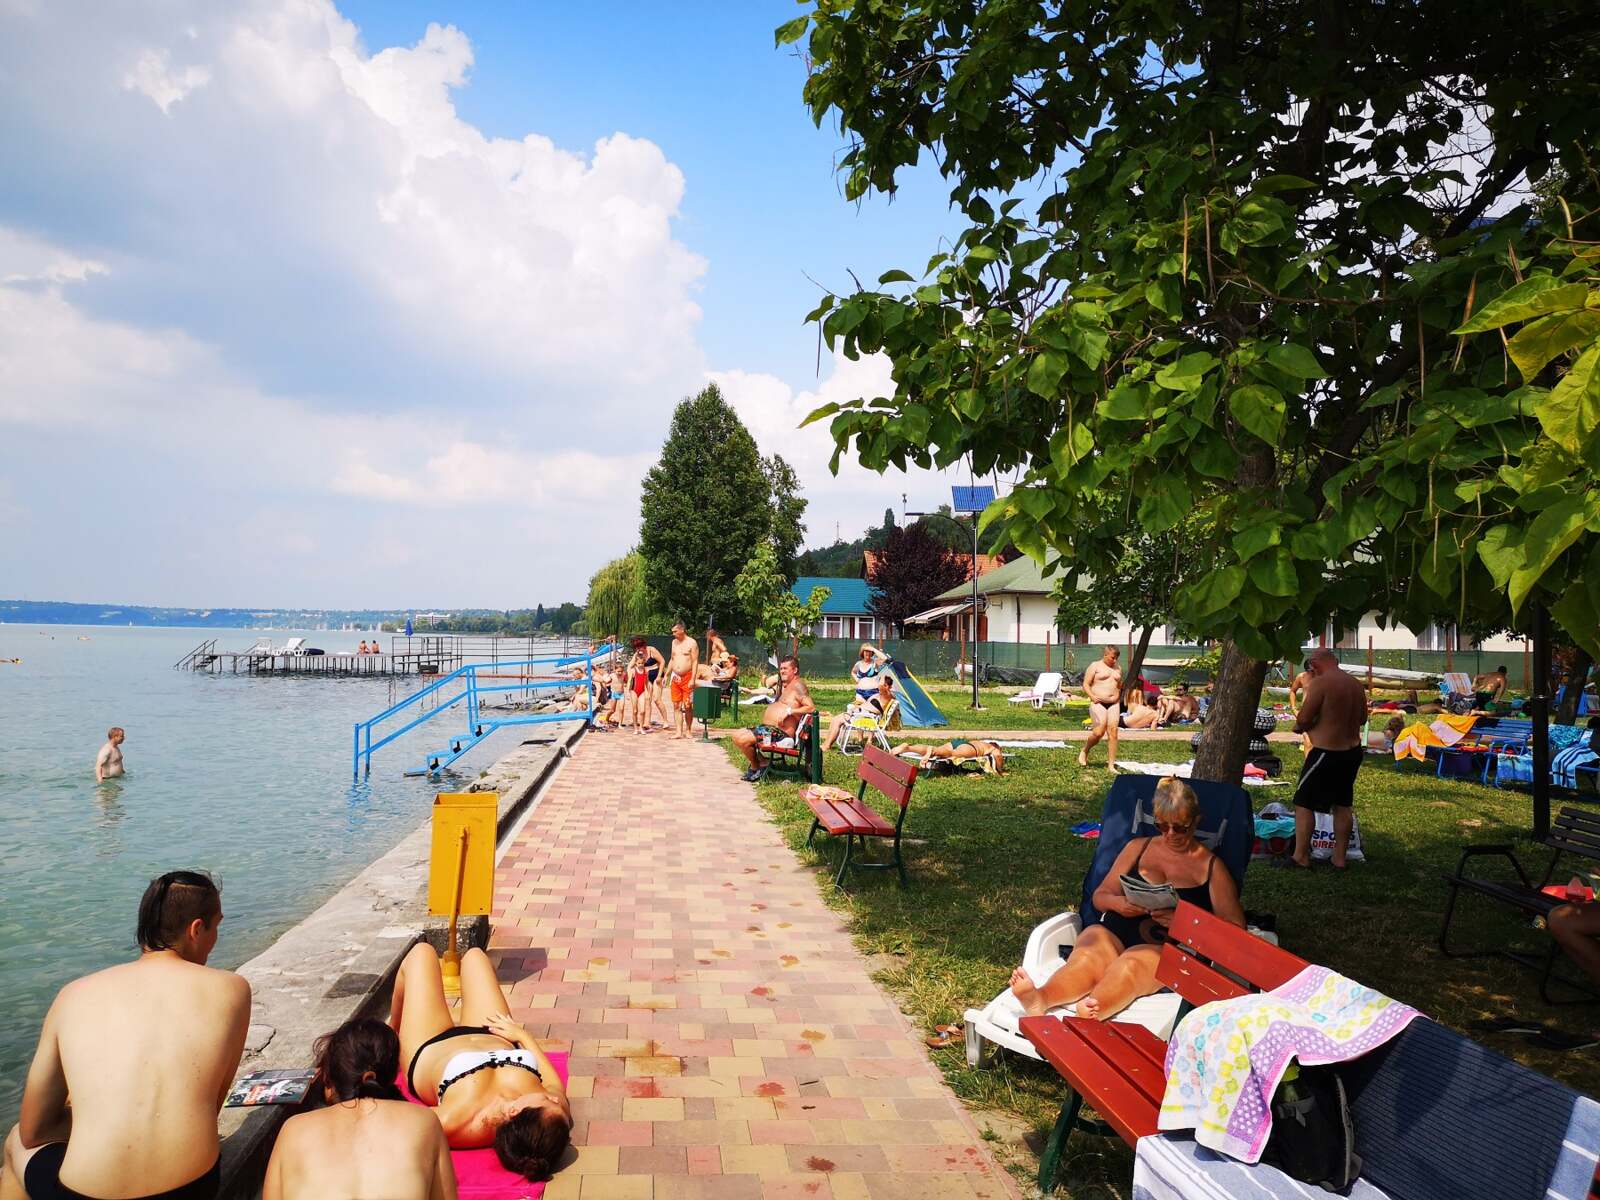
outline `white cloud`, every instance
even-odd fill
[[[203,66],[189,65],[178,71],[171,69],[169,52],[163,49],[144,49],[138,56],[133,66],[123,77],[123,88],[143,94],[158,106],[164,115],[169,114],[172,106],[210,81],[210,71]]]

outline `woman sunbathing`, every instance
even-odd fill
[[[293,1200],[297,1197],[380,1196],[404,1200],[455,1200],[457,1188],[448,1146],[439,1123],[429,1111],[404,1101],[396,1085],[401,1048],[395,1032],[380,1020],[356,1018],[318,1040],[315,1047],[316,1081],[327,1107],[290,1117],[276,1138],[262,1188],[262,1200]]]
[[[1076,1015],[1105,1021],[1136,1000],[1161,989],[1155,973],[1164,936],[1174,911],[1150,912],[1126,899],[1120,882],[1122,875],[1135,874],[1151,884],[1170,884],[1181,898],[1243,928],[1246,922],[1232,875],[1194,836],[1200,813],[1199,801],[1187,783],[1169,776],[1157,783],[1153,805],[1157,836],[1129,840],[1092,896],[1093,905],[1101,914],[1100,922],[1082,930],[1066,963],[1039,987],[1021,966],[1012,974],[1011,989],[1028,1015],[1040,1015],[1053,1007],[1076,1002]]]
[[[919,759],[919,766],[924,767],[935,761],[953,763],[976,761],[983,773],[1004,774],[1004,755],[1000,747],[994,742],[979,740],[955,739],[938,746],[911,743],[898,746],[896,751],[900,756],[917,755]]]
[[[878,687],[872,695],[865,699],[858,698],[851,700],[846,709],[831,718],[823,744],[823,749],[832,749],[850,722],[864,716],[881,717],[893,700],[893,686],[891,678],[883,674],[879,679]]]
[[[460,1148],[494,1147],[501,1164],[535,1182],[547,1179],[570,1141],[572,1118],[565,1088],[537,1041],[512,1019],[492,963],[481,949],[469,949],[461,958],[461,1025],[453,1023],[446,1001],[438,954],[423,942],[407,954],[394,985],[390,1024],[397,1030],[410,1091],[423,1103],[433,1105],[450,1146]]]
[[[1138,685],[1128,689],[1124,699],[1124,708],[1120,716],[1120,727],[1128,729],[1148,729],[1155,727],[1158,709],[1148,703],[1144,692]]]

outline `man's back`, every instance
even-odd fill
[[[1365,690],[1357,679],[1340,668],[1335,667],[1315,676],[1307,686],[1305,708],[1314,708],[1317,720],[1308,730],[1312,746],[1330,750],[1345,750],[1360,745],[1367,716],[1367,702]]]
[[[162,1192],[204,1175],[218,1159],[217,1115],[240,1060],[249,1017],[250,987],[240,976],[190,963],[170,954],[148,954],[135,962],[113,967],[66,985],[51,1008],[39,1053],[48,1053],[46,1039],[52,1036],[72,1106],[72,1129],[60,1178],[65,1185],[86,1194],[104,1196]]]

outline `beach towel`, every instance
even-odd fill
[[[1470,732],[1478,718],[1471,714],[1460,715],[1440,714],[1430,722],[1416,722],[1405,727],[1394,742],[1393,753],[1396,762],[1412,757],[1418,761],[1426,761],[1426,749],[1431,746],[1448,748],[1455,745]]]
[[[456,1177],[458,1197],[476,1200],[538,1200],[543,1194],[547,1184],[529,1182],[527,1178],[503,1168],[492,1146],[478,1149],[452,1149],[450,1153]],[[569,1054],[565,1052],[549,1052],[547,1056],[563,1084],[567,1083]],[[426,1106],[411,1093],[402,1072],[396,1082],[404,1098],[411,1103]]]
[[[1156,763],[1119,759],[1114,764],[1118,770],[1133,774],[1154,775],[1159,777],[1170,776],[1186,779],[1190,778],[1193,767],[1193,759],[1183,763]],[[1261,768],[1253,769],[1247,763],[1241,783],[1248,786],[1289,786],[1288,781],[1270,780]]]
[[[1418,1011],[1323,967],[1312,965],[1273,991],[1199,1006],[1175,1029],[1166,1054],[1166,1087],[1157,1124],[1161,1131],[1193,1129],[1197,1143],[1245,1162],[1258,1162],[1271,1130],[1271,1102],[1289,1062],[1318,1065],[1351,1061],[1389,1041],[1420,1015]]]

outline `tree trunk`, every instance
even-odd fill
[[[1217,681],[1212,691],[1212,700],[1192,772],[1194,778],[1236,784],[1241,781],[1268,663],[1251,657],[1237,648],[1230,638],[1223,645]]]
[[[1140,627],[1138,639],[1131,652],[1127,671],[1124,677],[1127,686],[1132,686],[1140,674],[1148,649],[1153,634],[1154,626],[1147,626]]]
[[[1571,725],[1576,723],[1579,703],[1593,664],[1590,654],[1582,648],[1574,648],[1564,680],[1565,690],[1556,717],[1557,723]]]

